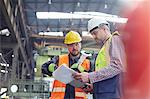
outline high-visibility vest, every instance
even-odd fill
[[[96,71],[101,69],[109,65],[110,61],[109,49],[111,40],[113,38],[111,37],[115,35],[119,35],[119,34],[117,31],[113,33],[112,34],[102,47],[99,52],[96,59],[95,64],[95,69]]]
[[[66,87],[66,84],[59,82],[61,81],[55,80],[53,86],[53,92],[52,90],[50,99],[64,99]],[[83,90],[79,88],[75,88],[75,99],[86,99],[86,93],[82,91]],[[69,65],[69,59],[68,55],[60,55],[59,57],[59,61],[58,65],[61,66],[63,64],[67,64],[68,67]],[[90,61],[87,59],[85,59],[81,65],[82,66],[88,71],[90,68]]]

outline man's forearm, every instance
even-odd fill
[[[91,83],[93,83],[97,82],[111,78],[120,73],[123,71],[122,66],[120,63],[113,62],[108,66],[107,66],[104,68],[100,70],[93,72],[89,73],[89,78]]]

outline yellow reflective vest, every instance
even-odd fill
[[[119,34],[117,31],[113,33],[105,43],[100,50],[97,56],[95,63],[95,69],[96,71],[105,67],[106,66],[108,66],[110,62],[109,49],[111,40],[113,35],[119,35]]]

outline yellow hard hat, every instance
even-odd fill
[[[64,43],[66,44],[70,44],[78,42],[81,42],[82,40],[81,36],[79,35],[80,34],[74,31],[71,31],[67,33],[65,37]]]

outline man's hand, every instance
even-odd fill
[[[86,83],[85,87],[80,88],[86,93],[91,93],[93,90],[93,85],[88,83]]]
[[[85,83],[89,82],[89,76],[87,75],[90,75],[86,72],[82,72],[84,73],[77,73],[73,74],[73,77],[77,80],[79,80]]]

